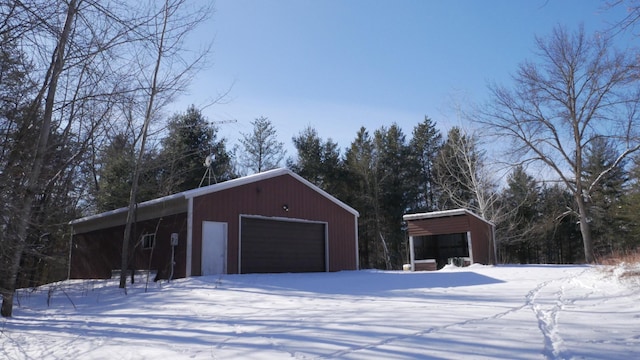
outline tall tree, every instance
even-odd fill
[[[52,233],[49,222],[65,223],[69,220],[47,216],[45,210],[61,206],[76,207],[82,203],[78,198],[86,193],[85,178],[95,186],[99,177],[95,171],[86,176],[79,173],[94,164],[105,133],[112,128],[112,124],[123,119],[125,113],[132,114],[140,99],[135,96],[141,92],[141,72],[131,69],[148,58],[145,53],[148,48],[149,30],[158,18],[150,10],[151,3],[144,4],[116,1],[57,0],[53,1],[28,0],[24,1],[0,1],[0,47],[5,54],[13,44],[22,51],[27,77],[23,82],[27,91],[13,91],[19,106],[2,106],[3,110],[12,110],[11,120],[2,124],[4,137],[13,140],[3,144],[0,174],[1,194],[0,216],[6,231],[0,232],[2,275],[0,286],[3,302],[1,312],[2,316],[11,316],[15,286],[25,260],[24,254],[33,254],[42,244],[40,239],[52,238],[41,231]],[[57,209],[56,215],[73,216],[75,209]],[[175,88],[181,81],[175,81],[162,88]],[[10,73],[3,70],[1,77],[5,79]],[[125,106],[119,107],[126,99],[131,99]],[[166,67],[179,68],[175,63]]]
[[[534,239],[530,243],[530,253],[527,262],[542,263],[574,263],[584,258],[583,249],[581,245],[580,232],[578,225],[578,218],[575,211],[575,203],[572,198],[571,192],[562,184],[555,183],[551,185],[547,184],[542,187],[537,207],[539,216],[535,224],[536,229],[533,234]]]
[[[632,51],[614,51],[608,39],[598,35],[587,37],[582,27],[572,34],[563,27],[555,27],[549,38],[536,38],[538,62],[527,61],[522,64],[513,78],[514,84],[511,89],[503,86],[491,86],[492,101],[478,113],[480,124],[491,129],[497,137],[508,140],[513,146],[510,152],[518,157],[517,162],[540,162],[547,172],[556,176],[571,193],[575,201],[584,248],[585,261],[591,263],[594,259],[592,235],[588,202],[594,188],[612,171],[621,165],[626,158],[640,149],[640,137],[637,130],[640,126],[637,110],[640,105],[640,93],[637,89],[638,82],[637,57]],[[608,167],[594,176],[594,180],[587,185],[583,177],[586,147],[597,138],[606,139],[619,155]]]
[[[476,146],[470,143],[473,141],[466,136],[459,127],[454,127],[449,130],[446,139],[438,154],[435,164],[435,173],[438,186],[442,191],[439,203],[442,209],[449,209],[462,207],[466,208],[470,208],[475,205],[473,193],[470,187],[468,168],[467,162],[472,166],[472,172],[475,168],[476,154],[473,152],[469,153],[467,150]]]
[[[0,289],[3,301],[0,310],[0,315],[7,317],[12,316],[13,302],[13,297],[23,254],[27,246],[27,239],[29,228],[29,222],[33,214],[33,206],[36,195],[41,194],[41,176],[49,144],[49,138],[52,128],[53,117],[58,81],[63,73],[68,47],[69,39],[78,9],[78,4],[76,0],[70,0],[65,9],[65,19],[61,30],[55,40],[56,45],[52,52],[47,75],[39,85],[38,93],[30,105],[26,114],[27,118],[38,130],[33,147],[27,149],[17,146],[11,149],[8,155],[7,168],[11,169],[14,163],[23,160],[32,156],[32,160],[25,164],[24,170],[26,174],[19,177],[24,181],[12,188],[11,201],[6,205],[14,207],[7,227],[9,239],[2,239],[11,243],[12,247],[6,259],[6,271],[4,283]]]
[[[376,150],[373,139],[365,127],[361,127],[357,134],[355,139],[345,153],[345,166],[350,183],[348,196],[345,200],[361,213],[358,223],[359,249],[360,265],[364,268],[372,268],[381,267],[385,265],[384,257],[379,254],[384,252],[379,250],[380,246],[379,237],[380,228],[377,220],[380,216],[378,186],[378,162]]]
[[[433,211],[437,209],[437,186],[434,174],[434,165],[439,151],[442,145],[442,135],[436,127],[436,123],[426,115],[423,122],[414,127],[409,145],[411,159],[415,162],[414,166],[416,170],[412,175],[415,177],[415,202],[412,206],[411,212],[422,212]]]
[[[344,199],[360,212],[359,227],[359,240],[360,262],[362,267],[391,269],[400,267],[407,255],[406,242],[402,227],[402,217],[413,199],[412,183],[407,180],[410,170],[409,151],[405,136],[396,123],[387,128],[383,127],[375,131],[373,138],[365,128],[361,128],[345,155],[344,163],[349,181],[348,186],[349,196]]]
[[[297,159],[287,159],[287,165],[290,169],[321,188],[326,191],[339,197],[344,194],[344,168],[337,143],[334,142],[330,139],[323,141],[314,128],[306,127],[299,135],[291,138],[297,151]]]
[[[441,193],[441,207],[446,208],[466,208],[473,211],[486,220],[497,222],[500,216],[500,209],[496,206],[499,202],[496,181],[488,166],[485,153],[478,145],[479,141],[477,136],[473,134],[469,135],[456,126],[449,131],[447,138],[438,155],[435,165],[436,180]]]
[[[110,141],[101,152],[99,162],[101,166],[97,170],[98,183],[95,190],[95,207],[98,212],[108,211],[127,206],[130,194],[135,158],[135,150],[134,141],[129,134],[122,132],[113,136]],[[138,192],[138,201],[150,200],[161,195],[159,191],[159,170],[160,162],[157,155],[152,152],[147,152],[146,156],[142,159],[140,188]]]
[[[234,177],[231,167],[231,157],[226,148],[226,139],[217,139],[218,129],[204,118],[200,110],[191,105],[185,113],[176,114],[169,119],[167,136],[161,140],[162,148],[160,156],[162,160],[162,193],[166,195],[196,188],[202,185],[228,180]]]
[[[239,155],[240,164],[246,171],[256,173],[276,168],[278,167],[284,158],[286,153],[283,142],[278,141],[276,129],[268,118],[262,116],[252,121],[253,131],[250,133],[242,133],[242,138],[240,141],[242,148]]]
[[[389,254],[385,254],[388,259],[387,269],[398,268],[408,259],[405,237],[402,228],[402,218],[412,202],[415,190],[409,180],[412,170],[409,165],[410,161],[409,148],[406,141],[406,137],[398,125],[394,123],[388,128],[382,127],[374,133],[374,143],[377,149],[378,159],[378,174],[377,188],[379,205],[377,206],[380,214],[377,220],[379,224],[379,239]]]
[[[619,210],[622,206],[622,202],[627,175],[624,166],[625,161],[601,177],[598,182],[591,186],[604,170],[609,168],[619,155],[615,153],[615,149],[609,145],[609,141],[601,138],[596,138],[585,148],[585,160],[583,177],[585,185],[591,189],[590,196],[586,201],[589,211],[593,234],[594,252],[607,255],[613,251],[625,250],[624,244],[628,228],[620,216]]]
[[[143,121],[139,132],[140,138],[132,178],[126,223],[123,238],[121,260],[120,288],[126,288],[126,278],[129,267],[131,244],[131,231],[135,216],[138,193],[143,161],[146,155],[147,142],[151,125],[161,107],[168,102],[178,93],[183,90],[197,68],[204,60],[208,51],[203,52],[193,59],[184,58],[184,47],[185,40],[192,30],[209,16],[210,9],[206,7],[194,9],[189,9],[185,0],[166,0],[153,9],[151,19],[144,31],[148,34],[144,38],[148,52],[144,58],[139,58],[137,65],[140,69],[142,86]]]
[[[519,165],[514,168],[507,178],[507,185],[502,194],[502,201],[505,207],[509,209],[504,218],[497,226],[497,231],[499,231],[500,247],[502,255],[502,260],[508,262],[513,262],[514,258],[513,253],[515,252],[521,255],[527,252],[525,250],[535,239],[536,223],[538,219],[538,199],[540,195],[540,187],[535,179],[527,173],[522,165]],[[516,259],[521,262],[529,262],[521,256],[517,256]]]
[[[622,199],[619,210],[619,214],[621,218],[627,226],[627,237],[624,244],[621,245],[627,249],[633,249],[640,246],[640,154],[638,154],[630,160],[629,181]]]

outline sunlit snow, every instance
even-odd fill
[[[117,287],[117,280],[74,280],[18,292],[13,318],[0,320],[0,359],[380,359],[623,359],[640,358],[640,285],[635,278],[621,276],[616,268],[581,266],[473,266],[465,268],[448,267],[438,272],[401,272],[363,271],[299,274],[228,275],[217,277],[200,277],[150,284],[146,293],[144,279],[129,287],[127,296]]]

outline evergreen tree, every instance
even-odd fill
[[[360,215],[358,222],[358,242],[361,268],[374,268],[384,266],[384,259],[380,256],[379,245],[379,224],[377,220],[379,213],[377,167],[377,155],[373,140],[366,128],[361,127],[357,134],[355,139],[345,153],[345,167],[349,181],[347,197],[345,198],[346,202],[359,211]]]
[[[162,193],[166,195],[196,188],[202,185],[208,185],[216,182],[225,181],[235,177],[231,164],[231,155],[226,151],[226,139],[217,140],[217,128],[208,123],[199,110],[192,105],[184,113],[176,114],[169,119],[167,136],[161,141],[162,149],[160,156],[162,160],[162,173],[161,177]]]
[[[614,250],[618,251],[623,249],[628,228],[623,222],[620,215],[620,211],[625,184],[627,180],[624,168],[624,162],[619,166],[611,167],[619,156],[609,142],[603,138],[596,138],[589,145],[585,152],[583,171],[584,185],[589,188],[590,197],[586,202],[589,209],[594,251],[595,255],[608,254]],[[604,171],[610,167],[611,171]],[[596,182],[598,176],[602,177]]]
[[[134,144],[129,135],[121,132],[113,136],[110,141],[102,151],[99,158],[98,180],[95,195],[96,209],[100,212],[107,211],[127,206],[131,190],[132,175],[135,161]],[[158,177],[158,162],[157,155],[153,152],[148,152],[143,158],[143,164],[141,164],[141,178],[138,193],[138,202],[154,199],[160,196]]]
[[[534,238],[531,242],[530,251],[528,262],[533,263],[575,263],[584,258],[584,251],[582,246],[580,231],[571,192],[559,184],[554,184],[542,188],[538,202],[538,211],[539,217],[535,225]]]
[[[398,269],[407,257],[406,239],[402,226],[402,218],[412,199],[411,182],[407,181],[409,169],[409,151],[405,136],[397,125],[393,124],[389,129],[383,127],[375,131],[373,138],[365,128],[361,128],[345,155],[345,167],[348,173],[350,196],[346,201],[360,212],[359,227],[359,239],[361,267]]]
[[[528,174],[522,166],[518,166],[507,176],[507,188],[503,191],[502,198],[503,205],[508,209],[504,220],[499,223],[497,227],[501,259],[504,262],[517,262],[524,263],[529,262],[525,255],[528,253],[528,249],[535,240],[536,224],[538,217],[538,199],[540,195],[540,188],[534,178]]]
[[[340,198],[344,193],[344,184],[345,178],[344,173],[344,168],[337,144],[330,139],[323,141],[318,135],[316,130],[308,126],[297,136],[292,139],[297,151],[297,160],[289,159],[286,164],[290,169],[321,188],[326,191]]]
[[[254,130],[250,133],[242,133],[242,138],[240,141],[242,146],[239,156],[240,164],[246,172],[258,173],[279,167],[286,154],[283,143],[277,140],[277,135],[276,130],[270,120],[265,117],[260,117],[251,122]]]
[[[411,172],[410,163],[409,148],[406,142],[406,137],[398,125],[394,124],[387,129],[383,127],[374,133],[374,142],[378,156],[377,185],[379,217],[379,236],[385,251],[385,256],[390,264],[386,264],[387,268],[399,269],[408,257],[406,240],[402,227],[402,218],[414,197],[414,191],[413,184],[409,181]]]
[[[624,243],[620,244],[625,251],[640,248],[640,154],[632,158],[629,173],[629,181],[619,205],[619,212],[620,218],[624,223],[627,229]]]
[[[415,196],[414,204],[411,205],[411,212],[423,212],[434,211],[438,208],[437,203],[438,193],[436,181],[435,182],[434,165],[438,153],[442,145],[442,136],[436,128],[436,124],[429,117],[425,116],[424,121],[416,126],[413,130],[412,137],[409,143],[410,155],[413,162],[411,168],[416,169],[410,174],[415,184],[414,186]]]

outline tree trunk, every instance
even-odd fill
[[[17,220],[15,230],[15,248],[9,264],[6,282],[2,291],[3,299],[0,313],[1,317],[12,317],[13,301],[20,264],[26,245],[27,231],[30,222],[34,197],[38,192],[37,188],[42,170],[45,156],[47,151],[53,112],[55,95],[59,76],[63,70],[65,53],[69,34],[77,11],[76,6],[76,0],[71,0],[68,6],[66,20],[53,57],[50,78],[40,132],[33,164],[30,170],[28,181],[22,194],[22,200],[19,195],[16,200],[21,201],[15,205],[19,212],[12,217]],[[37,99],[31,111],[31,116],[37,116],[37,109],[40,105]]]
[[[128,208],[127,219],[123,239],[121,258],[121,268],[119,288],[126,289],[126,275],[129,265],[129,253],[131,234],[131,228],[135,219],[135,215],[138,187],[142,161],[144,157],[145,148],[147,139],[149,126],[153,116],[155,98],[158,92],[158,80],[161,63],[164,56],[164,42],[169,16],[169,5],[165,0],[163,21],[158,44],[158,50],[152,77],[152,82],[143,125],[140,150],[137,160],[134,167],[134,173]]]
[[[576,197],[579,213],[580,229],[582,237],[584,249],[585,258],[585,262],[588,264],[593,263],[594,259],[593,248],[590,225],[588,221],[589,218],[587,210],[587,205],[581,195],[577,193]]]

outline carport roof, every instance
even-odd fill
[[[437,218],[452,216],[465,215],[470,215],[475,217],[482,221],[487,223],[491,225],[495,225],[493,223],[479,216],[473,212],[463,208],[455,209],[438,211],[422,213],[408,214],[403,215],[403,220],[407,221]]]
[[[186,213],[188,209],[188,200],[192,198],[275,177],[285,175],[289,175],[309,187],[355,216],[359,216],[359,212],[287,168],[279,168],[235,179],[200,188],[190,190],[143,202],[137,205],[137,221],[142,221],[159,217],[182,213]],[[128,207],[123,207],[118,209],[73,220],[69,224],[73,226],[74,232],[77,234],[125,224]]]

